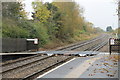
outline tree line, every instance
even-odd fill
[[[3,18],[2,23],[2,36],[5,38],[9,38],[7,37],[14,38],[38,38],[40,41],[41,45],[44,45],[52,41],[53,43],[54,41],[69,42],[76,41],[82,38],[84,36],[80,36],[84,34],[85,35],[96,34],[103,31],[102,29],[93,27],[94,25],[90,22],[87,21],[83,15],[84,13],[84,9],[79,5],[75,2],[71,0],[71,2],[55,2],[53,1],[52,3],[46,2],[42,2],[38,1],[32,2],[32,6],[34,10],[34,12],[32,12],[32,18],[34,19],[28,20],[27,18],[27,14],[24,9],[24,5],[20,2],[3,2],[2,5],[2,14]]]

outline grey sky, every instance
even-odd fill
[[[117,10],[117,5],[114,0],[74,0],[84,8],[85,12],[84,11],[84,16],[86,19],[88,21],[93,23],[95,27],[99,27],[105,30],[107,26],[112,26],[114,29],[118,27],[118,21],[117,12],[116,8]],[[32,12],[33,10],[31,4],[32,1],[35,1],[33,0],[26,0],[24,1],[26,5],[25,10],[28,12]],[[45,1],[50,2],[53,0],[42,0]],[[29,15],[29,19],[30,17],[32,15]]]

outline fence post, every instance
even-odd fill
[[[111,56],[111,39],[113,38],[110,38],[109,41],[109,52]]]
[[[111,46],[110,44],[109,48],[110,56],[111,54]]]

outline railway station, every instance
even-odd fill
[[[3,78],[19,78],[24,77],[24,79],[33,79],[36,75],[36,79],[39,80],[43,79],[60,78],[102,78],[108,78],[112,79],[114,78],[116,80],[118,77],[118,63],[116,59],[114,58],[117,58],[119,53],[119,44],[118,44],[120,40],[118,39],[113,39],[108,37],[110,36],[106,35],[98,38],[97,37],[93,39],[85,41],[75,44],[71,44],[71,45],[56,49],[57,50],[45,51],[37,51],[38,50],[37,47],[33,47],[33,49],[36,49],[36,51],[30,52],[32,51],[32,48],[25,52],[11,53],[4,53],[0,54],[3,56],[3,62],[5,63],[2,63],[3,68],[2,72]],[[108,48],[107,46],[108,52],[101,52],[107,44],[109,44]],[[28,39],[33,41],[33,44],[32,42],[28,42],[30,43],[30,46],[34,45],[38,46],[35,44],[33,39]],[[19,72],[19,71],[23,71],[19,74],[15,74]],[[11,58],[9,59],[5,58],[7,57]],[[33,69],[32,66],[35,66]],[[84,51],[79,51],[82,50]]]
[[[3,80],[68,80],[119,80],[120,76],[119,66],[120,57],[119,52],[120,54],[120,0],[117,1],[107,0],[108,1],[100,0],[95,1],[93,0],[39,0],[0,0],[0,26],[2,26],[0,29],[0,67],[1,65],[0,72],[0,79]]]

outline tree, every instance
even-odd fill
[[[59,32],[60,30],[62,25],[61,21],[62,15],[61,17],[61,12],[59,10],[57,6],[56,6],[52,3],[45,3],[45,5],[46,5],[48,10],[51,12],[50,16],[47,21],[47,24],[46,25],[48,26],[48,30],[49,34],[53,35],[51,37],[51,39],[58,38],[59,38],[60,34],[59,36]]]
[[[55,6],[57,6],[61,13],[62,17],[61,22],[62,20],[62,24],[61,29],[62,29],[60,33],[62,37],[62,39],[68,39],[75,36],[76,34],[76,32],[78,32],[82,30],[83,30],[84,22],[84,18],[82,16],[83,11],[82,7],[81,9],[79,5],[71,0],[70,1],[72,2],[61,2],[57,3],[59,2],[54,2]]]
[[[32,4],[35,14],[34,12],[32,17],[37,20],[38,20],[42,23],[46,22],[47,20],[50,16],[50,12],[47,8],[46,5],[43,4],[43,2],[32,2]]]
[[[113,30],[111,26],[108,26],[106,29],[107,32],[112,32]]]
[[[17,19],[26,18],[27,17],[26,14],[25,9],[24,11],[23,4],[20,2],[2,2],[2,16],[5,17],[10,18],[14,19],[12,18]]]

